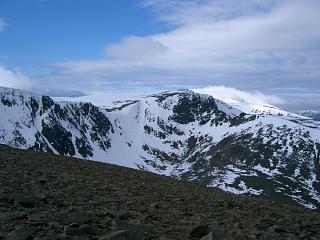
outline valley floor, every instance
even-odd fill
[[[199,239],[207,232],[211,231],[216,238],[211,239],[320,239],[320,212],[308,210],[298,206],[286,205],[270,201],[228,194],[216,189],[212,189],[162,176],[108,164],[43,153],[13,149],[0,145],[0,238],[19,239],[84,239],[96,239],[119,230],[127,230],[127,239]],[[119,239],[106,237],[102,239]]]

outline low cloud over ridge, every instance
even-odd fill
[[[0,86],[2,86],[12,88],[16,88],[20,89],[27,90],[31,89],[32,83],[30,79],[18,70],[10,70],[0,65]]]
[[[227,102],[231,100],[234,100],[241,103],[245,103],[263,105],[276,105],[285,103],[285,101],[279,97],[278,96],[268,95],[264,94],[259,91],[250,92],[237,89],[232,87],[220,86],[209,86],[204,88],[192,89],[192,90],[198,93],[201,93],[210,95],[213,97],[221,100]]]

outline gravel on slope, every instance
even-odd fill
[[[287,205],[265,200],[228,194],[216,189],[209,188],[163,176],[103,163],[16,149],[0,146],[0,239],[35,239],[39,240],[64,239],[102,239],[162,239],[276,239],[320,239],[320,213],[291,205]]]

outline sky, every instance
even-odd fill
[[[225,92],[226,96],[251,96],[243,100],[250,102],[272,104],[292,111],[308,109],[320,110],[320,0],[128,0],[0,0],[0,86],[13,87],[56,96],[60,96],[102,93],[137,94],[183,88],[201,89],[205,92],[212,91],[219,91],[219,96]]]

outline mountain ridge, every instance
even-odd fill
[[[320,111],[310,110],[306,110],[302,111],[296,112],[301,115],[312,119],[316,121],[320,121]]]
[[[319,190],[320,170],[319,166],[320,136],[320,129],[309,127],[312,122],[306,126],[305,121],[298,118],[265,114],[246,114],[219,100],[207,95],[199,94],[189,90],[164,92],[129,101],[116,103],[113,107],[97,107],[90,103],[58,102],[48,97],[31,94],[23,91],[0,88],[0,109],[1,113],[0,134],[0,142],[14,147],[25,148],[90,159],[96,159],[124,166],[145,170],[207,185],[238,194],[253,195],[298,203],[310,208],[318,208],[320,200]]]

